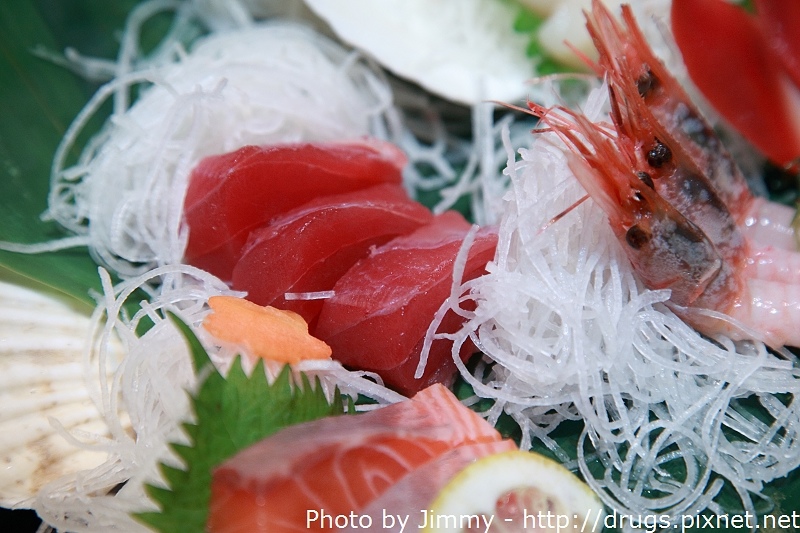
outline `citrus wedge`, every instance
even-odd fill
[[[579,531],[583,533],[602,530],[604,511],[602,503],[589,487],[563,466],[552,460],[534,453],[515,450],[484,457],[462,470],[443,488],[428,510],[424,510],[425,531],[439,533],[473,531],[496,532],[546,531]]]

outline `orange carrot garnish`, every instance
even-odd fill
[[[204,319],[203,326],[208,332],[219,340],[241,345],[256,357],[286,363],[294,363],[307,359],[322,359],[331,357],[331,348],[325,343],[309,334],[308,325],[302,317],[294,312],[281,310],[269,306],[263,307],[243,299],[229,296],[216,296],[210,298],[208,302],[213,312]]]

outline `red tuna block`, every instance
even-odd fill
[[[314,334],[331,346],[334,358],[351,368],[377,372],[388,385],[405,394],[411,394],[433,383],[450,381],[457,370],[451,355],[452,342],[445,340],[433,341],[424,375],[419,379],[414,378],[426,332],[437,310],[450,294],[455,258],[471,226],[459,213],[449,212],[438,216],[429,224],[411,234],[394,239],[354,265],[334,286],[334,296],[324,302]],[[483,275],[487,261],[493,259],[497,242],[496,231],[484,227],[478,232],[470,250],[464,271],[463,281]],[[462,318],[449,311],[437,332],[452,333],[462,325]],[[474,347],[466,342],[460,353],[463,360],[469,356]]]
[[[432,215],[424,206],[410,199],[399,185],[379,185],[368,189],[320,198],[290,211],[275,219],[268,225],[253,232],[242,256],[233,271],[232,285],[234,289],[247,291],[247,299],[260,305],[268,305],[297,312],[312,326],[323,305],[323,300],[285,300],[285,292],[309,292],[330,291],[341,276],[360,259],[367,256],[371,248],[385,243],[397,236],[408,234],[431,221]]]
[[[184,214],[190,233],[184,261],[210,272],[228,281],[251,231],[276,217],[317,197],[357,190],[384,183],[401,184],[401,170],[406,162],[404,154],[391,144],[375,140],[361,142],[334,144],[290,144],[261,147],[248,145],[234,152],[205,158],[192,173],[184,203]]]

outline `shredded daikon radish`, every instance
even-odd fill
[[[187,235],[181,225],[183,200],[190,171],[203,156],[230,151],[247,144],[348,139],[389,130],[380,123],[392,96],[382,76],[352,53],[307,28],[284,22],[255,25],[231,4],[206,1],[229,14],[228,18],[202,21],[211,27],[226,29],[202,39],[188,54],[181,50],[180,41],[201,17],[189,2],[155,0],[138,5],[127,24],[119,59],[113,68],[114,78],[97,93],[71,126],[54,159],[49,216],[77,235],[64,240],[21,249],[30,252],[88,243],[92,256],[126,280],[113,288],[109,276],[103,272],[104,287],[86,360],[87,373],[104,375],[111,364],[107,349],[112,335],[120,338],[127,351],[110,384],[90,389],[112,436],[64,435],[74,444],[108,453],[108,460],[100,467],[54,481],[37,495],[32,505],[45,522],[61,530],[78,532],[145,531],[128,513],[153,508],[144,491],[145,483],[159,483],[158,462],[175,462],[167,443],[185,440],[179,425],[190,417],[187,392],[197,384],[182,336],[164,316],[169,309],[189,324],[198,327],[208,310],[206,303],[210,296],[232,293],[223,283],[201,270],[180,264]],[[354,398],[364,394],[380,405],[403,398],[383,386],[377,375],[346,371],[339,363],[328,361],[299,363],[294,370],[317,378],[329,396],[337,389]],[[175,29],[154,57],[139,58],[136,34],[150,15],[169,8],[177,10]],[[67,167],[66,156],[89,119],[108,98],[113,98],[115,111],[104,128],[84,148],[79,160]],[[202,329],[196,328],[216,365],[225,372],[236,353],[232,347],[217,346]],[[130,318],[124,309],[139,288],[147,298]],[[127,100],[133,85],[143,84],[141,96],[131,105]],[[137,326],[146,317],[156,325],[139,337]],[[107,64],[92,63],[97,77],[108,73]],[[270,377],[280,370],[274,365],[266,365]],[[251,370],[255,360],[245,357],[245,369]]]
[[[91,252],[98,261],[124,277],[137,275],[155,266],[181,262],[187,233],[182,224],[182,209],[189,173],[204,156],[231,151],[247,144],[348,139],[370,134],[372,125],[390,104],[390,90],[378,76],[354,54],[304,27],[288,23],[276,22],[210,35],[198,43],[191,52],[156,65],[149,62],[144,70],[124,71],[100,90],[68,130],[54,161],[48,216],[73,232],[87,236]],[[89,118],[108,97],[114,97],[117,109],[102,132],[86,146],[78,162],[66,168],[66,155]],[[124,97],[134,84],[151,84],[129,108]]]
[[[437,212],[448,208],[464,195],[470,195],[475,221],[482,224],[498,220],[499,199],[506,185],[495,156],[502,152],[491,129],[491,104],[477,105],[472,114],[476,141],[472,144],[449,134],[430,102],[420,98],[403,100],[404,110],[392,106],[392,92],[383,74],[355,52],[350,52],[310,29],[287,22],[253,23],[248,4],[210,0],[151,0],[138,5],[130,15],[117,62],[84,57],[72,51],[61,61],[92,78],[111,78],[88,103],[69,128],[54,158],[48,211],[43,218],[52,219],[77,235],[50,243],[27,245],[0,242],[0,248],[31,253],[87,245],[94,259],[124,278],[134,276],[160,265],[175,264],[181,261],[187,237],[182,221],[183,200],[192,168],[205,156],[231,151],[247,144],[350,139],[365,135],[391,139],[407,152],[411,163],[403,174],[409,193],[445,187]],[[176,13],[171,31],[153,53],[145,55],[139,50],[139,32],[148,19],[170,9]],[[78,161],[68,161],[68,154],[76,152],[77,137],[106,100],[113,100],[114,111],[106,126],[83,147]],[[407,111],[423,117],[423,129],[435,132],[436,140],[427,147],[404,124]],[[183,47],[197,37],[202,25],[219,30],[196,43],[188,54]],[[131,104],[132,89],[139,88],[142,94]],[[430,167],[434,171],[420,172],[420,166]]]
[[[113,288],[107,274],[101,272],[106,293],[92,319],[96,326],[91,335],[91,349],[87,351],[86,365],[90,372],[106,372],[109,340],[115,335],[122,341],[126,354],[122,361],[113,371],[114,379],[90,390],[109,428],[111,436],[101,440],[75,436],[85,447],[109,453],[106,462],[95,469],[59,479],[45,487],[36,497],[34,507],[45,522],[63,531],[147,531],[127,514],[132,511],[153,508],[144,492],[144,482],[158,480],[157,461],[172,458],[167,442],[186,442],[178,425],[189,416],[188,390],[192,390],[196,382],[186,344],[169,320],[164,320],[157,310],[165,308],[174,311],[191,324],[205,312],[197,293],[213,295],[229,292],[226,286],[211,276],[190,266],[166,267]],[[162,288],[162,303],[150,303],[128,320],[124,317],[123,306],[137,289],[150,283],[157,277]],[[154,326],[140,338],[134,331],[145,315],[154,322]],[[124,482],[117,495],[110,495],[109,490]]]
[[[327,291],[299,292],[288,292],[284,294],[284,298],[288,301],[289,300],[316,300],[327,299],[331,298],[335,296],[335,292],[332,290]]]
[[[216,345],[214,339],[199,327],[208,312],[207,298],[218,295],[241,295],[228,289],[224,283],[202,270],[186,265],[161,267],[112,287],[108,273],[101,270],[105,294],[92,319],[95,326],[91,334],[91,349],[87,351],[86,367],[90,373],[104,375],[110,363],[108,346],[114,336],[121,340],[125,350],[124,359],[113,369],[113,379],[96,385],[90,391],[109,429],[110,437],[83,434],[65,435],[76,446],[108,453],[108,459],[97,468],[61,478],[46,486],[35,498],[33,507],[45,522],[61,530],[75,532],[148,531],[128,514],[155,508],[145,493],[145,484],[164,484],[157,467],[160,462],[180,466],[167,444],[187,441],[179,425],[191,418],[188,396],[203,376],[195,376],[187,347],[181,334],[165,316],[165,311],[171,311],[194,328],[217,367],[227,369],[238,351]],[[377,376],[364,372],[350,372],[334,361],[303,361],[292,368],[295,373],[303,372],[312,379],[317,378],[330,399],[336,390],[355,399],[360,395],[375,399],[375,406],[400,401],[402,396],[384,387]],[[152,292],[152,287],[159,287],[131,318],[126,317],[124,310],[139,289]],[[272,379],[281,371],[281,365],[267,361],[265,370]],[[141,321],[147,319],[155,324],[141,337],[136,333]],[[242,358],[246,371],[251,372],[256,361],[245,353]],[[120,484],[125,484],[114,494],[108,493]]]
[[[451,300],[460,306],[466,294],[478,304],[474,313],[458,309],[469,321],[455,337],[453,357],[478,397],[495,399],[494,406],[484,414],[493,422],[505,411],[523,428],[523,448],[541,442],[564,461],[578,469],[611,509],[636,515],[668,514],[676,524],[682,514],[702,511],[733,512],[715,500],[725,483],[739,494],[741,509],[753,513],[764,484],[785,475],[800,465],[800,406],[794,396],[800,392],[800,371],[789,357],[776,356],[759,343],[735,343],[725,338],[709,340],[690,328],[664,306],[670,291],[650,291],[641,287],[602,210],[590,200],[573,205],[586,194],[568,168],[564,145],[552,134],[538,133],[516,162],[514,151],[509,147],[507,173],[512,183],[501,225],[498,253],[486,276],[454,288]],[[583,420],[577,459],[557,444],[550,433],[566,420]],[[456,355],[468,337],[485,353],[484,362],[471,374]],[[607,119],[607,89],[595,89],[582,110],[593,120]]]

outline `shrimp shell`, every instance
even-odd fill
[[[749,190],[741,172],[683,90],[652,53],[637,26],[629,6],[622,6],[622,23],[618,22],[599,0],[594,0],[592,13],[587,14],[587,26],[601,55],[596,69],[606,75],[609,94],[611,124],[593,123],[582,115],[562,107],[547,109],[530,102],[530,111],[559,136],[569,149],[569,166],[589,195],[607,214],[611,226],[640,279],[649,289],[671,289],[669,304],[678,315],[704,334],[713,335],[721,333],[735,339],[759,339],[773,346],[800,345],[800,334],[795,326],[800,320],[800,257],[791,247],[775,248],[766,224],[752,221],[755,216],[771,216],[766,201],[755,197]]]
[[[607,77],[609,86],[625,97],[628,112],[647,117],[660,142],[673,147],[679,146],[700,179],[706,180],[705,187],[713,190],[729,211],[746,236],[760,240],[765,244],[791,249],[796,247],[791,222],[796,213],[794,209],[759,198],[752,194],[743,174],[708,122],[696,107],[687,93],[652,51],[637,24],[629,5],[622,5],[621,24],[600,1],[594,1],[592,13],[587,17],[587,28],[599,52],[599,60],[594,70]],[[686,189],[668,180],[655,183],[659,193],[682,210],[696,203],[696,197],[685,198],[686,192],[694,194],[692,187]],[[656,143],[652,141],[641,146],[645,159]]]

